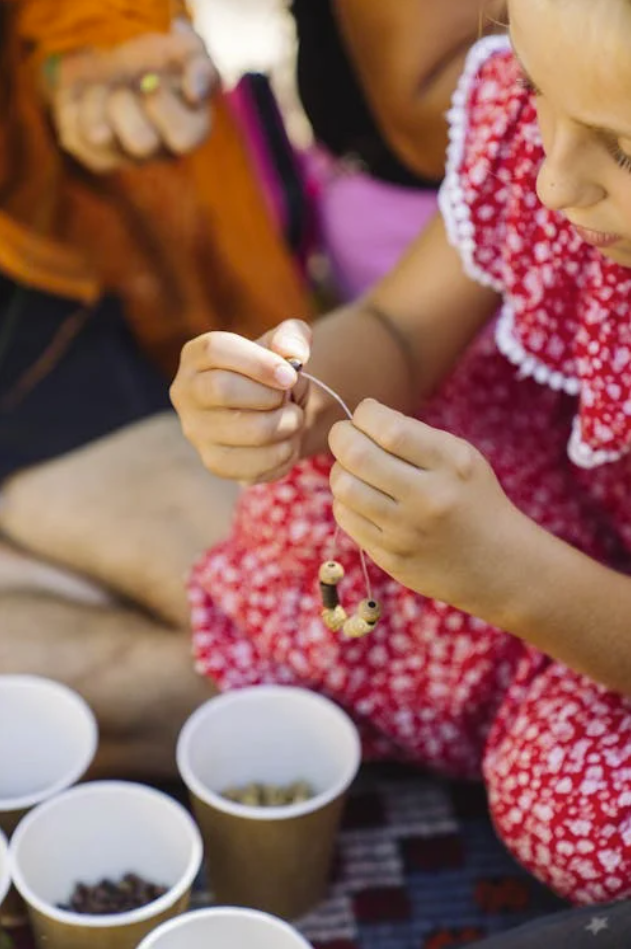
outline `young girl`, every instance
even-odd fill
[[[398,754],[453,775],[484,778],[498,831],[517,858],[555,890],[578,903],[602,901],[631,894],[631,562],[631,59],[631,0],[509,0],[511,39],[487,38],[471,52],[452,111],[449,168],[441,199],[444,222],[436,222],[400,267],[363,302],[320,321],[311,340],[301,324],[290,321],[256,343],[228,334],[209,334],[186,347],[172,394],[185,429],[209,469],[225,477],[261,483],[243,494],[232,537],[199,562],[190,587],[198,667],[223,689],[272,680],[320,689],[350,709],[364,729],[367,754]],[[338,590],[349,614],[367,594],[356,544],[369,553],[372,594],[382,605],[383,617],[371,633],[355,640],[329,630],[322,621],[317,569],[332,554],[333,514],[342,531],[335,555],[347,572]],[[336,403],[287,364],[283,356],[309,362],[307,370],[342,394],[354,411],[352,422],[341,421]]]

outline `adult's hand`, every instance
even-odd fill
[[[164,153],[182,155],[196,148],[209,134],[211,119],[209,99],[218,80],[216,71],[201,39],[188,23],[177,20],[169,34],[146,34],[108,50],[82,50],[67,54],[54,62],[54,68],[45,70],[47,78],[45,88],[52,119],[62,148],[91,171],[97,173],[111,172],[131,161],[142,161]]]

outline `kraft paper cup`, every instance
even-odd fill
[[[160,927],[143,941],[137,949],[215,949],[313,949],[289,924],[269,915],[255,910],[230,907],[221,907],[189,913]]]
[[[30,809],[77,782],[84,774],[93,760],[98,742],[98,730],[94,715],[82,698],[68,687],[47,678],[24,675],[0,675],[0,827],[9,837],[21,819]],[[18,925],[25,920],[25,907],[15,891],[11,890],[7,898],[0,902],[0,922],[7,927]]]
[[[191,887],[202,863],[202,841],[194,820],[184,808],[167,795],[139,784],[119,781],[97,781],[71,789],[35,809],[23,819],[14,834],[10,846],[11,866],[14,883],[27,905],[38,948],[48,949],[135,949],[144,936],[161,923],[188,908]],[[169,888],[162,897],[137,910],[109,915],[85,915],[58,908],[60,904],[67,904],[77,883],[95,884],[106,878],[118,881],[128,872],[137,874],[148,881]]]
[[[296,919],[311,909],[324,895],[345,794],[360,765],[360,740],[353,722],[338,706],[324,697],[296,687],[262,686],[230,692],[212,699],[199,708],[184,725],[177,744],[178,771],[188,788],[204,840],[211,888],[218,903],[251,907],[288,919]],[[220,792],[254,782],[282,786],[304,780],[310,784],[316,795],[305,802],[275,807],[246,806],[226,799]]]

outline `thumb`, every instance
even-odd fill
[[[286,359],[294,359],[304,365],[309,359],[312,339],[312,330],[306,322],[299,320],[287,320],[268,333],[264,343],[270,350]]]

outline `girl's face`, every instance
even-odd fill
[[[606,256],[631,268],[631,45],[631,0],[508,0],[512,39],[515,52],[523,68],[526,82],[531,84],[536,95],[539,120],[546,157],[538,177],[537,190],[542,203],[564,214],[585,240],[594,245]]]

